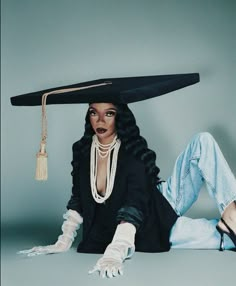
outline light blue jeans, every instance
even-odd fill
[[[177,220],[171,231],[170,240],[171,244],[171,248],[215,249],[219,249],[220,241],[220,235],[216,229],[217,219],[209,220],[203,218],[199,219],[193,219],[183,216],[184,214],[192,205],[197,199],[202,186],[205,182],[210,195],[214,198],[221,215],[231,202],[236,201],[236,180],[222,154],[221,150],[211,134],[206,132],[195,135],[186,148],[177,159],[174,168],[172,175],[164,182],[159,185],[160,190],[176,212],[180,216]],[[225,249],[229,249],[234,247],[233,242],[225,235]]]

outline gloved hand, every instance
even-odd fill
[[[57,242],[54,244],[46,246],[37,246],[32,248],[28,250],[23,250],[16,253],[21,254],[25,254],[30,257],[31,256],[46,254],[58,253],[68,251],[71,246],[77,234],[76,230],[77,231],[80,227],[80,223],[81,225],[83,221],[83,219],[76,211],[72,210],[68,210],[63,216],[65,220],[62,226],[62,228],[63,234],[59,236]]]
[[[99,259],[93,269],[88,273],[91,274],[98,271],[103,279],[107,276],[109,278],[115,277],[119,275],[123,275],[123,263],[125,259],[130,258],[133,254],[135,250],[134,241],[136,230],[135,226],[129,223],[123,223],[118,225],[115,234],[111,243],[107,247],[105,251],[103,256]]]

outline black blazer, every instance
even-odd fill
[[[170,249],[169,237],[170,231],[178,216],[167,201],[159,191],[158,187],[153,191],[143,163],[127,153],[121,144],[118,156],[118,160],[114,186],[111,196],[106,201],[106,222],[110,229],[110,237],[104,237],[104,244],[98,252],[103,253],[105,248],[111,241],[117,226],[122,219],[135,225],[137,230],[135,238],[135,245],[136,251],[151,252],[159,252],[166,251]],[[67,205],[67,209],[76,210],[83,218],[83,233],[82,240],[77,249],[80,252],[93,252],[92,246],[90,250],[89,236],[95,219],[95,212],[97,203],[93,199],[90,186],[90,151],[84,154],[80,152],[78,141],[73,146],[73,159],[72,163],[73,169],[72,174],[73,180],[72,195]]]

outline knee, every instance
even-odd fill
[[[212,141],[214,141],[214,139],[211,133],[207,132],[202,132],[198,134],[199,138],[199,140],[211,142]]]
[[[201,145],[202,146],[209,146],[214,144],[215,142],[215,140],[213,136],[208,132],[201,132],[199,133],[198,133],[194,136],[193,141],[196,143]]]

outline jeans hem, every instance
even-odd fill
[[[220,209],[221,207],[222,211],[220,211],[221,215],[223,214],[225,210],[232,202],[236,202],[236,194],[235,196],[224,204],[220,204]]]

